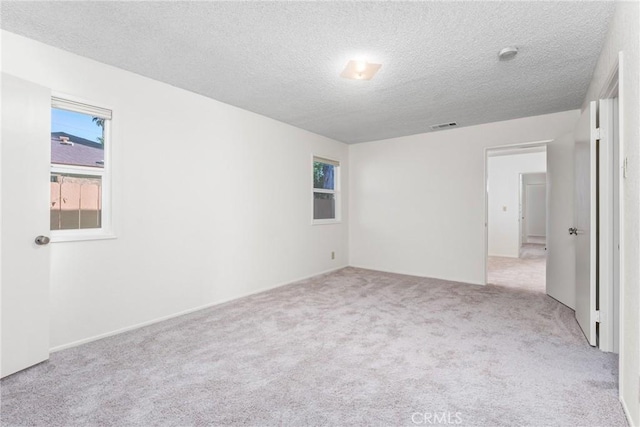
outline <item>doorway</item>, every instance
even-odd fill
[[[533,292],[546,293],[546,226],[547,206],[546,187],[547,183],[546,170],[546,145],[526,145],[492,149],[487,151],[487,203],[487,243],[486,264],[487,284]]]
[[[623,264],[624,234],[620,228],[623,223],[624,199],[621,195],[626,174],[626,162],[620,124],[621,93],[619,87],[619,65],[622,61],[621,55],[601,93],[599,101],[591,101],[582,113],[575,132],[575,224],[569,231],[575,238],[576,318],[590,345],[599,347],[603,351],[620,353],[621,366],[623,366],[623,325],[621,321],[624,299],[621,286],[621,273],[624,269]],[[621,384],[624,377],[621,372]]]
[[[621,229],[623,210],[622,204],[624,199],[622,195],[623,181],[626,176],[626,167],[620,135],[619,71],[617,66],[613,71],[606,86],[602,91],[597,111],[600,131],[598,149],[599,160],[598,187],[599,198],[598,203],[599,216],[598,220],[599,260],[598,283],[596,299],[597,309],[600,313],[600,320],[597,326],[598,346],[602,350],[616,353],[620,353],[621,275],[623,259],[621,252],[624,245]]]
[[[535,173],[520,173],[520,256],[522,257],[528,247],[538,248],[544,250],[546,245],[546,172],[539,172]]]

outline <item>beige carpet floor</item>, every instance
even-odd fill
[[[520,249],[520,258],[498,257],[488,257],[488,262],[487,281],[490,284],[536,292],[546,293],[546,253],[544,244],[526,244]]]
[[[448,424],[483,426],[625,426],[625,420],[617,398],[617,358],[587,345],[571,311],[544,294],[497,286],[478,286],[350,268],[263,293],[53,354],[49,361],[1,380],[1,422],[3,426],[270,426],[398,426]]]

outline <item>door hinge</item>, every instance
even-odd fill
[[[601,130],[600,128],[596,128],[595,131],[595,138],[596,140],[600,140],[601,138]]]
[[[595,319],[596,323],[601,323],[601,319],[600,312],[601,311],[597,310],[595,312]]]

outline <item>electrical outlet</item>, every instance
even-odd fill
[[[335,253],[333,250],[331,253],[331,259],[334,260],[335,258]]]

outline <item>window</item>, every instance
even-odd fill
[[[313,161],[313,224],[337,223],[340,219],[340,202],[339,193],[340,171],[340,165],[338,161],[328,159],[314,156]]]
[[[107,237],[110,232],[110,196],[109,192],[110,164],[109,160],[111,111],[109,110],[53,96],[51,112],[51,154],[50,205],[50,225],[53,241],[78,240]]]

